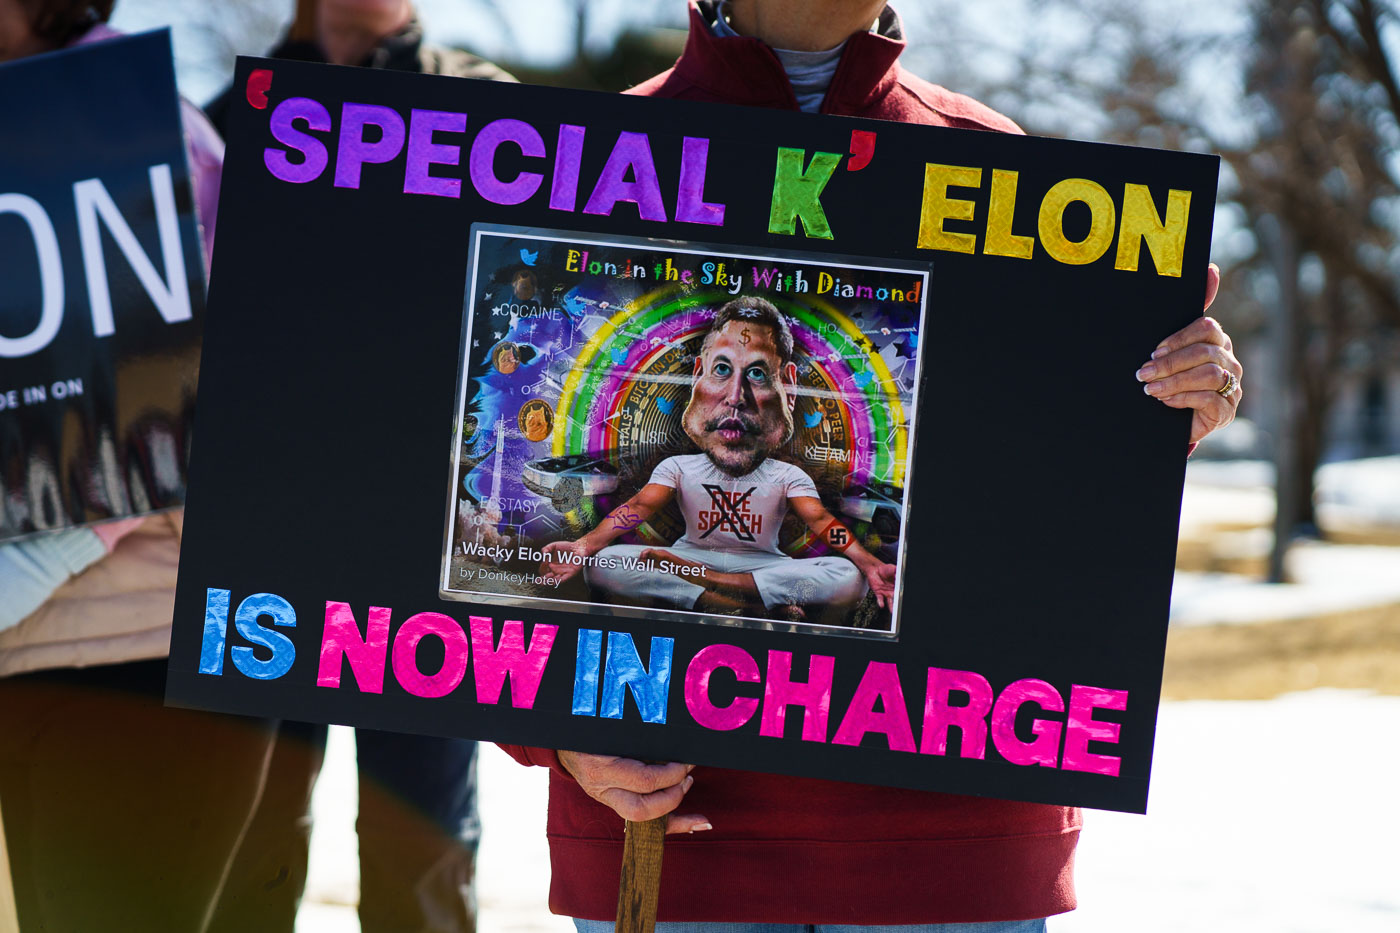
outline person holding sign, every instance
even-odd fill
[[[163,695],[183,513],[176,510],[47,534],[0,546],[0,802],[19,929],[76,932],[125,929],[182,933],[201,930],[258,793],[273,737],[259,720],[164,707]],[[205,260],[211,240],[224,150],[214,130],[191,103],[177,100],[169,63],[114,40],[119,34],[106,26],[112,0],[0,0],[0,63],[76,46],[103,45],[54,57],[50,82],[21,83],[0,71],[0,97],[11,114],[38,100],[44,117],[38,134],[15,133],[41,154],[37,178],[54,189],[90,175],[100,176],[117,196],[103,219],[134,216],[127,199],[147,185],[147,172],[132,173],[132,159],[161,159],[183,139],[198,219],[205,225]],[[95,133],[85,119],[103,107],[114,107],[132,131],[118,137]],[[112,67],[110,87],[96,89],[79,78],[99,55]],[[10,272],[23,281],[22,256],[5,254],[0,299],[14,300]],[[135,290],[114,295],[118,315],[139,307],[143,294]],[[179,289],[203,290],[193,264],[170,284]],[[35,60],[15,67],[27,71],[50,66]],[[9,929],[5,907],[0,895],[0,928]],[[154,213],[148,189],[144,210]],[[7,174],[0,187],[20,181]]]
[[[749,296],[730,301],[718,310],[696,358],[691,396],[683,417],[683,428],[702,453],[670,457],[658,465],[645,487],[578,541],[546,545],[546,573],[560,582],[582,569],[589,584],[615,598],[651,600],[662,605],[716,614],[767,614],[788,621],[814,621],[818,610],[831,610],[841,618],[870,589],[881,609],[893,596],[896,569],[868,552],[822,503],[812,479],[798,467],[771,456],[793,435],[796,370],[791,329],[782,314],[765,299]],[[668,549],[610,543],[677,499],[686,523],[686,534]],[[784,512],[791,509],[834,554],[800,560],[789,557],[777,545]]]
[[[984,933],[1032,933],[1045,930],[1045,917],[1075,908],[1072,866],[1081,819],[1075,808],[863,785],[506,745],[519,762],[550,767],[551,909],[573,916],[581,933],[605,933],[613,928],[623,819],[640,822],[669,814],[667,832],[688,834],[668,844],[658,908],[664,932],[704,931],[721,922],[727,931],[756,929],[759,924],[841,925],[842,930],[894,925]],[[754,105],[1017,134],[1015,123],[975,101],[922,81],[897,65],[904,44],[899,17],[881,0],[735,0],[725,3],[691,2],[689,40],[675,67],[632,90],[640,95]],[[1144,351],[1145,360],[1135,377],[1164,405],[1193,411],[1190,443],[1231,422],[1240,399],[1240,366],[1229,338],[1213,319],[1203,318]],[[718,453],[735,471],[749,468],[739,444]],[[1220,276],[1213,265],[1207,272],[1206,306],[1213,300]],[[669,589],[704,599],[694,578]]]

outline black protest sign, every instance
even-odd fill
[[[203,270],[167,31],[87,45],[0,66],[0,278],[0,540],[166,508],[182,503],[204,301]]]
[[[184,705],[1132,811],[1145,807],[1189,418],[1144,395],[1133,375],[1160,340],[1201,314],[1218,162],[1210,157],[887,123],[245,59],[226,170],[167,695]]]

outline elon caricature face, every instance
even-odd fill
[[[691,395],[682,422],[687,435],[723,473],[737,477],[751,472],[792,436],[796,367],[792,361],[792,335],[785,320],[775,307],[762,299],[746,296],[724,305],[717,314],[696,361]]]

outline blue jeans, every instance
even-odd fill
[[[655,933],[1045,933],[1046,923],[1044,918],[1020,921],[901,925],[789,924],[726,922],[669,922],[655,924]],[[613,922],[574,919],[578,933],[614,933]]]

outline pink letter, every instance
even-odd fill
[[[362,163],[386,163],[395,158],[403,147],[405,132],[402,117],[392,108],[376,105],[344,103],[334,182],[335,187],[359,188]],[[381,132],[379,141],[371,143],[364,140],[364,130],[367,125],[377,126]]]
[[[385,660],[392,609],[380,607],[370,607],[368,612],[367,633],[362,637],[352,610],[347,603],[327,601],[319,661],[317,685],[324,687],[339,687],[342,669],[342,656],[348,659],[359,689],[366,693],[382,693]]]
[[[475,656],[474,672],[478,704],[498,704],[503,685],[510,680],[513,708],[532,709],[558,628],[554,625],[538,623],[533,627],[529,649],[525,649],[523,622],[505,620],[498,648],[493,649],[492,618],[472,616],[470,620],[472,650]]]
[[[792,656],[790,652],[770,651],[769,656],[759,734],[771,737],[783,737],[787,707],[792,704],[804,707],[802,740],[824,742],[827,737],[829,713],[835,658],[831,656],[812,655],[809,666],[809,683],[791,682]]]
[[[549,206],[552,210],[575,211],[585,131],[585,127],[562,124],[559,130]]]
[[[961,730],[960,757],[984,759],[987,730],[986,718],[991,707],[993,694],[988,681],[974,672],[929,668],[920,754],[946,755],[948,747],[948,729],[955,726]],[[967,693],[970,701],[964,706],[953,706],[949,704],[950,693],[955,690]]]
[[[456,198],[460,196],[460,179],[433,176],[429,171],[432,164],[456,165],[460,163],[460,146],[434,143],[432,137],[435,131],[463,133],[466,125],[466,113],[412,109],[409,125],[404,192]]]
[[[736,697],[728,707],[717,707],[710,701],[709,686],[713,672],[720,667],[731,669],[740,683],[758,683],[760,676],[756,661],[744,650],[733,645],[715,644],[703,649],[694,656],[687,669],[684,690],[686,707],[699,725],[712,730],[727,731],[739,728],[748,722],[759,705],[758,698]]]
[[[462,680],[468,661],[469,650],[467,637],[457,622],[446,615],[434,612],[421,612],[407,619],[395,635],[392,654],[392,668],[399,683],[406,691],[419,697],[434,698],[449,694]],[[417,666],[416,652],[419,642],[430,634],[439,638],[444,642],[444,660],[441,669],[433,675],[424,675]]]
[[[721,203],[707,203],[703,199],[709,138],[684,137],[676,215],[677,221],[723,226],[725,205]]]
[[[1037,739],[1025,743],[1015,733],[1015,724],[1019,708],[1030,701],[1037,704],[1043,709],[1058,712],[1064,711],[1064,700],[1054,687],[1045,681],[1034,679],[1023,679],[1008,685],[997,698],[992,714],[991,730],[994,746],[1007,761],[1017,765],[1037,764],[1046,767],[1056,767],[1062,728],[1060,722],[1035,718],[1031,728]]]
[[[1088,741],[1093,740],[1117,744],[1121,726],[1117,723],[1097,721],[1093,717],[1094,709],[1126,710],[1128,692],[1078,685],[1074,684],[1071,692],[1062,765],[1063,769],[1102,774],[1115,777],[1119,775],[1121,761],[1119,757],[1094,754],[1087,751]]]
[[[609,216],[618,201],[630,201],[637,204],[641,219],[665,222],[667,218],[649,145],[649,139],[645,133],[621,132],[583,213]],[[629,169],[633,172],[635,181],[630,182],[624,180]]]
[[[522,203],[535,193],[544,177],[537,173],[521,172],[511,182],[503,182],[495,175],[494,164],[497,149],[505,142],[516,142],[525,157],[542,158],[547,153],[539,133],[529,124],[515,119],[498,119],[486,125],[477,136],[473,144],[470,160],[470,175],[477,192],[484,198],[498,204],[511,205]]]
[[[890,750],[914,752],[915,748],[911,727],[896,665],[891,662],[872,662],[868,666],[833,740],[834,744],[858,746],[866,732],[878,732],[886,735]],[[881,704],[882,710],[877,712],[873,706],[878,699]]]
[[[327,131],[331,129],[331,119],[325,107],[315,100],[303,97],[285,99],[274,109],[270,121],[270,131],[277,141],[301,153],[303,161],[298,164],[291,163],[286,152],[269,147],[264,149],[264,162],[269,171],[280,180],[293,183],[307,183],[318,178],[328,164],[328,155],[324,144],[319,140],[300,131],[293,126],[293,121],[303,119],[310,130]]]

